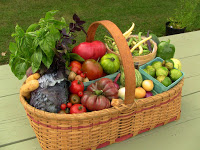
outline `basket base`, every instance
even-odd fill
[[[118,143],[126,140],[136,135],[131,134],[127,134],[129,135],[126,135],[116,139],[115,142],[116,143]],[[101,144],[95,149],[99,149],[107,146],[111,144],[110,143],[109,141],[106,142]],[[172,118],[167,122],[168,123],[175,121],[180,119],[178,118],[180,117],[176,116]],[[137,133],[140,134],[148,131],[151,130],[150,128],[149,128],[142,130]],[[165,122],[158,124],[153,128],[152,129],[159,127],[165,125],[166,123],[163,123]],[[86,149],[89,150],[93,150],[91,149]]]

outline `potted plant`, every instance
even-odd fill
[[[187,27],[187,30],[190,30],[196,19],[197,15],[196,8],[200,1],[198,0],[186,1],[188,0],[180,0],[180,6],[179,4],[175,10],[174,8],[174,12],[172,17],[169,17],[167,22],[166,23],[166,35],[171,35],[175,34],[184,33]]]

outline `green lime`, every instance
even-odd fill
[[[155,67],[154,69],[153,67],[148,69],[147,70],[148,74],[152,76],[153,77],[155,77],[156,73]]]
[[[161,66],[162,68],[162,62],[158,61],[154,61],[151,65],[156,69],[160,68]]]
[[[165,78],[167,76],[161,75],[157,77],[157,80],[160,82],[162,82]]]
[[[144,70],[145,72],[153,77],[155,77],[155,75],[156,71],[154,67],[150,66],[147,66]]]
[[[145,71],[147,74],[147,69],[146,68],[142,70]]]
[[[149,64],[146,68],[146,69],[150,69],[154,67],[150,65]]]
[[[181,77],[182,75],[181,71],[177,69],[174,69],[170,70],[170,74],[169,72],[171,80],[174,81],[175,81]]]
[[[169,72],[167,68],[165,67],[161,67],[157,69],[156,70],[156,75],[157,77],[162,75],[167,76]]]
[[[164,66],[169,70],[173,69],[174,67],[174,62],[172,60],[168,59],[169,60],[165,60],[165,62]]]
[[[166,77],[162,75],[160,76],[159,77],[158,75],[157,80],[163,84],[163,85],[167,87],[172,84],[172,82],[170,78],[168,77]]]

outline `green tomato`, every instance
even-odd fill
[[[118,71],[120,67],[120,61],[117,55],[110,53],[106,54],[101,58],[101,59],[100,63],[105,73],[110,74],[112,74]]]

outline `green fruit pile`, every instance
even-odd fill
[[[163,85],[167,87],[173,83],[175,81],[179,79],[182,75],[181,71],[177,69],[174,68],[174,63],[173,61],[168,59],[169,60],[166,60],[162,62],[158,61],[154,61],[151,65],[146,66],[146,68],[144,70],[145,72],[153,77],[163,84]]]

